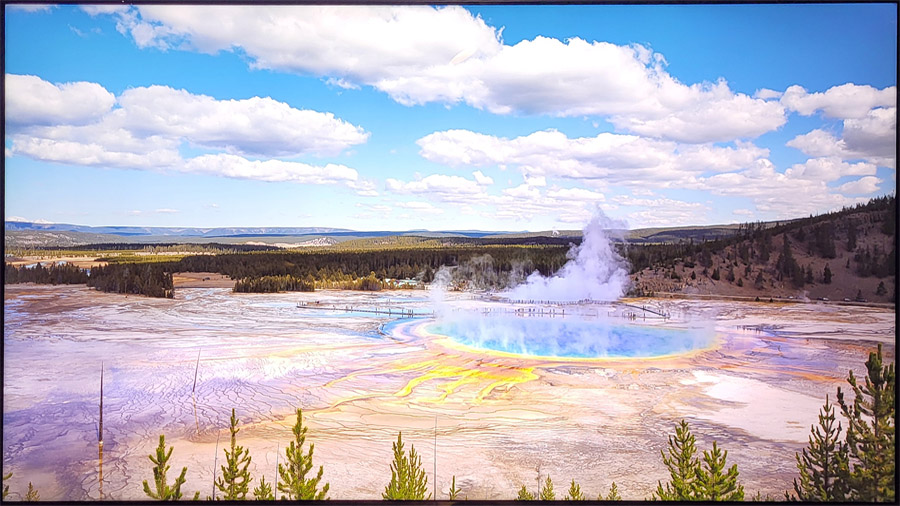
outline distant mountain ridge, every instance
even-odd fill
[[[359,231],[344,228],[322,227],[156,227],[134,226],[96,226],[11,220],[5,222],[5,234],[7,246],[19,247],[72,246],[80,244],[133,242],[142,243],[174,242],[178,243],[195,242],[218,242],[237,243],[256,238],[269,243],[305,242],[319,238],[331,238],[338,242],[356,239],[411,236],[440,239],[456,238],[462,240],[523,240],[549,238],[556,240],[569,239],[579,242],[582,234],[580,230],[550,230],[533,232],[517,231],[445,230],[433,231],[422,229],[403,230]],[[724,225],[692,226],[609,231],[613,237],[624,237],[628,243],[656,243],[694,240],[698,241],[726,237],[737,232],[739,224]],[[762,224],[767,227],[777,222]]]
[[[76,232],[125,236],[168,236],[191,237],[228,237],[233,236],[304,235],[354,232],[349,229],[322,227],[212,227],[208,228],[192,227],[152,227],[130,226],[102,226],[98,227],[81,225],[58,223],[44,223],[20,221],[5,221],[5,231],[33,231]]]

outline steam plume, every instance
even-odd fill
[[[613,221],[597,209],[593,218],[583,229],[583,240],[581,244],[572,248],[567,255],[568,261],[557,273],[550,277],[545,277],[536,271],[529,276],[524,283],[502,294],[511,299],[540,300],[562,302],[588,299],[602,301],[615,301],[625,293],[629,280],[627,262],[615,251],[610,240],[612,229],[625,230],[625,223]]]

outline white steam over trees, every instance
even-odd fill
[[[593,218],[583,230],[583,240],[581,244],[573,247],[567,254],[568,261],[555,275],[547,277],[535,272],[527,277],[526,282],[503,294],[511,299],[543,300],[548,301],[575,301],[587,299],[606,301],[616,300],[626,292],[629,281],[629,271],[627,263],[614,248],[610,238],[615,230],[623,230],[627,228],[624,223],[614,222],[597,209]]]

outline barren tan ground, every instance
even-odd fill
[[[880,341],[893,361],[895,320],[893,311],[819,304],[770,304],[660,300],[648,302],[674,315],[668,325],[702,325],[715,330],[713,347],[684,355],[642,359],[562,359],[511,355],[467,348],[400,323],[379,327],[397,318],[365,313],[296,308],[298,302],[325,307],[388,307],[426,312],[431,307],[424,292],[264,294],[232,294],[228,288],[183,288],[200,279],[184,282],[171,300],[98,293],[82,287],[7,286],[4,307],[4,472],[14,471],[10,490],[23,492],[31,480],[45,499],[84,500],[100,498],[97,426],[100,362],[105,370],[104,403],[103,498],[142,499],[141,481],[152,477],[149,458],[162,432],[174,449],[171,475],[188,465],[186,492],[211,495],[215,459],[222,463],[231,407],[242,421],[239,443],[251,450],[253,476],[275,480],[276,453],[282,462],[296,407],[302,407],[317,465],[323,465],[333,499],[377,499],[390,478],[391,443],[399,430],[421,455],[432,487],[435,460],[438,498],[446,498],[452,475],[469,499],[512,499],[523,483],[535,489],[538,476],[552,476],[560,497],[574,478],[590,498],[606,491],[613,480],[625,499],[645,499],[666,474],[659,455],[678,419],[688,419],[703,450],[716,439],[739,469],[749,495],[761,490],[779,500],[795,474],[794,453],[802,448],[827,393],[831,398],[852,367],[861,376],[867,353]],[[450,294],[448,304],[460,310],[509,305],[476,300],[469,294]],[[195,394],[192,389],[198,351],[201,357]]]

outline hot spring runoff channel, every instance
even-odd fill
[[[454,316],[423,321],[410,328],[405,326],[399,327],[414,334],[448,338],[454,342],[473,348],[521,355],[575,358],[646,358],[680,354],[710,347],[714,344],[715,334],[711,328],[678,328],[640,324],[631,324],[605,319],[593,320],[504,316],[452,315]]]

